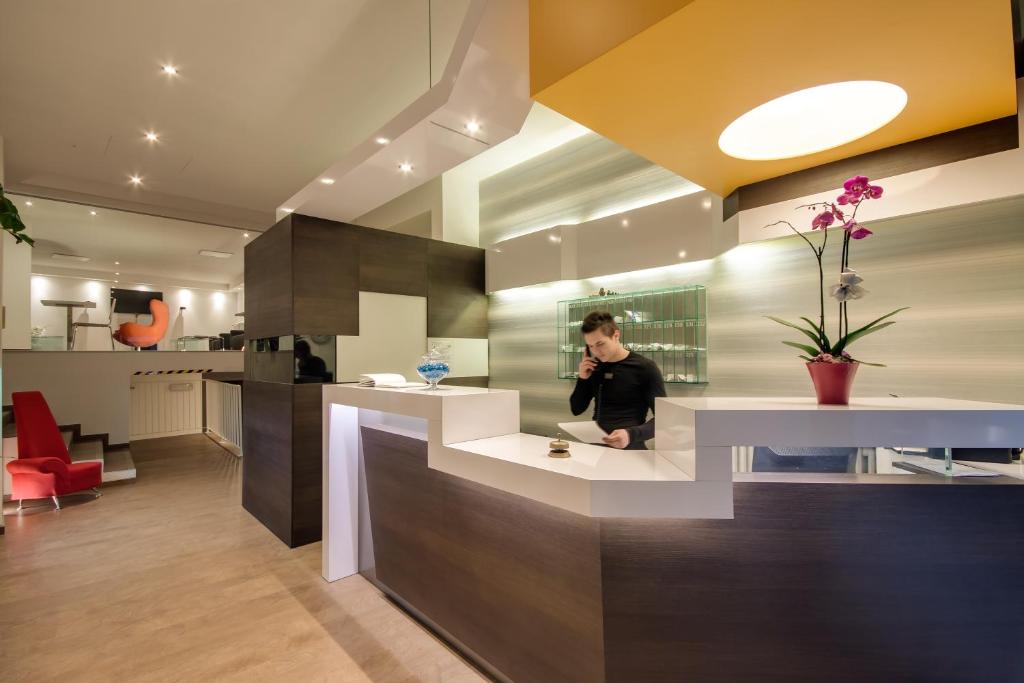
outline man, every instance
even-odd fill
[[[294,354],[297,364],[296,379],[304,383],[330,382],[330,375],[327,370],[325,361],[312,353],[310,344],[305,340],[297,340],[294,345]]]
[[[606,445],[621,449],[646,450],[645,442],[654,437],[654,398],[666,396],[661,371],[654,362],[623,347],[621,343],[621,333],[611,313],[596,311],[587,315],[581,326],[587,349],[579,366],[578,379],[569,402],[574,415],[581,415],[594,399],[595,405],[593,418],[604,431],[610,433],[603,439]],[[653,416],[647,421],[648,409]]]

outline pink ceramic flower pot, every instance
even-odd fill
[[[832,405],[848,405],[853,382],[859,363],[855,362],[849,363],[811,362],[805,363],[811,376],[819,404]]]

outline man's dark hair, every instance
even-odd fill
[[[593,311],[585,317],[581,326],[581,332],[586,334],[600,329],[605,336],[610,337],[619,329],[611,313],[606,311]]]

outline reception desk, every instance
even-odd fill
[[[785,680],[822,678],[845,680],[1020,680],[1024,673],[1020,644],[1024,620],[1024,480],[1008,476],[967,479],[920,474],[733,474],[736,445],[1001,447],[1024,444],[1024,407],[934,399],[864,399],[848,407],[820,407],[804,399],[658,399],[657,451],[633,453],[574,443],[570,460],[547,458],[549,438],[519,433],[518,392],[452,387],[435,392],[324,386],[324,577],[331,581],[359,571],[496,678],[523,681]]]

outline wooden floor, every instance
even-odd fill
[[[61,512],[45,505],[16,514],[12,503],[5,505],[6,535],[0,537],[0,680],[5,681],[315,681],[480,681],[483,677],[358,576],[329,584],[320,577],[320,543],[291,551],[240,507],[240,461],[201,435],[134,442],[131,447],[138,469],[138,481],[106,486],[99,500],[87,495],[63,497]]]

